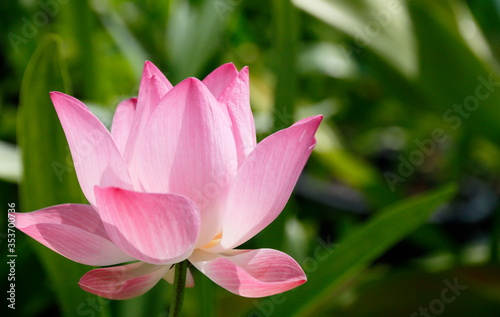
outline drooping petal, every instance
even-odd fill
[[[136,152],[136,160],[132,164],[131,168],[137,171],[146,192],[165,192],[183,195],[195,202],[201,211],[202,225],[199,246],[208,243],[220,228],[220,213],[222,209],[217,207],[221,197],[235,174],[237,166],[236,151],[231,131],[230,122],[213,96],[201,82],[194,78],[188,78],[177,85],[165,96],[155,110],[147,124],[145,132],[140,142],[141,150]]]
[[[228,63],[218,67],[202,80],[203,83],[212,93],[217,100],[219,97],[229,84],[235,79],[238,74],[236,67],[232,63]]]
[[[200,225],[199,212],[196,206],[188,199],[179,195],[167,194],[154,194],[130,191],[112,187],[105,188],[95,187],[97,203],[104,226],[112,241],[122,250],[135,258],[147,263],[163,265],[180,262],[191,254],[198,236]]]
[[[88,265],[98,266],[111,265],[134,260],[133,258],[123,252],[111,242],[97,213],[92,206],[76,204],[66,204],[45,208],[37,211],[26,213],[15,213],[15,224],[17,228],[34,239],[56,252],[76,262]]]
[[[164,275],[163,279],[167,281],[168,283],[173,284],[174,284],[175,272],[175,267],[173,267]],[[195,285],[194,279],[190,269],[188,267],[187,271],[186,280],[186,287],[194,287]]]
[[[221,94],[218,101],[226,106],[232,125],[232,130],[236,146],[238,158],[238,166],[240,166],[248,154],[253,151],[256,145],[256,136],[254,120],[250,105],[249,78],[249,74],[248,67],[244,67],[237,75],[234,79],[225,89]]]
[[[93,115],[83,103],[72,97],[59,92],[51,92],[51,97],[54,105],[68,141],[77,175],[81,188],[87,199],[93,206],[95,203],[94,186],[115,186],[123,188],[132,189],[130,177],[128,173],[128,169],[114,141],[106,127]]]
[[[137,98],[131,98],[121,102],[117,107],[114,114],[111,129],[111,134],[122,156],[131,130],[136,108]]]
[[[231,292],[244,297],[263,297],[281,293],[296,287],[304,283],[307,279],[303,271],[296,261],[286,254],[276,250],[268,249],[259,249],[257,250],[234,250],[226,252],[223,254],[215,254],[197,250],[190,259],[191,263],[214,282]]]
[[[170,266],[162,266],[149,264],[140,262],[119,266],[95,269],[88,272],[80,279],[79,283],[80,287],[86,291],[108,299],[121,300],[133,298],[142,295],[153,287],[162,277],[168,270]]]
[[[236,177],[229,190],[223,224],[221,246],[226,249],[231,249],[245,242],[263,229],[277,217],[284,207],[290,196],[298,178],[315,144],[314,135],[322,119],[322,115],[305,119],[286,129],[279,131],[260,142],[255,149],[246,159],[240,168]]]

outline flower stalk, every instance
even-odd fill
[[[186,277],[188,265],[189,263],[187,259],[182,262],[175,264],[175,268],[174,287],[171,304],[170,306],[169,317],[177,317],[181,316],[182,307],[183,303],[184,293],[186,282]]]

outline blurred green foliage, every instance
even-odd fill
[[[240,68],[249,64],[251,73],[251,98],[259,139],[306,116],[321,113],[326,117],[317,134],[317,145],[292,198],[279,218],[243,248],[275,247],[295,257],[309,276],[308,283],[291,292],[262,299],[246,299],[228,293],[195,271],[196,287],[187,291],[184,316],[424,316],[425,309],[432,316],[497,316],[500,309],[500,64],[500,3],[495,0],[298,0],[290,1],[198,0],[148,1],[22,0],[0,2],[0,210],[7,212],[7,203],[15,203],[18,211],[29,211],[58,203],[82,201],[83,197],[77,183],[65,139],[47,94],[51,90],[65,91],[84,101],[107,125],[118,101],[136,95],[143,63],[147,58],[160,67],[174,84],[188,76],[203,77],[222,63],[233,62]],[[142,297],[126,301],[108,301],[83,292],[76,284],[80,275],[90,269],[49,251],[18,232],[16,239],[16,311],[8,310],[9,316],[166,316],[171,287],[163,282]],[[6,250],[7,216],[0,218],[2,250]],[[0,274],[7,289],[8,265],[0,265]],[[456,195],[452,186],[439,189],[450,182],[459,184]],[[6,300],[0,309],[8,309]]]

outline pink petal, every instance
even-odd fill
[[[160,266],[139,262],[135,263],[119,266],[95,269],[88,272],[80,279],[79,284],[82,289],[93,294],[110,299],[121,300],[133,298],[142,295],[153,287],[162,277],[168,270],[170,266]]]
[[[163,279],[167,281],[168,283],[173,284],[174,284],[175,272],[175,267],[173,267],[164,275]],[[186,287],[194,287],[195,284],[193,276],[190,269],[188,267],[187,271],[186,282]]]
[[[15,220],[16,227],[23,232],[52,250],[76,262],[88,265],[99,266],[117,264],[133,260],[133,258],[124,253],[111,242],[105,230],[102,222],[94,208],[88,205],[72,204],[67,204],[50,207],[29,213],[15,213]]]
[[[137,118],[139,122],[135,122],[134,124],[144,125],[149,117],[161,98],[173,87],[160,70],[150,61],[146,61],[144,65],[143,72],[139,89],[137,111]]]
[[[259,249],[257,250],[234,250],[218,255],[201,251],[196,251],[190,259],[191,263],[214,282],[231,292],[244,297],[262,297],[269,296],[287,291],[300,285],[306,282],[307,279],[303,271],[296,261],[286,254],[276,250],[268,249]]]
[[[145,85],[147,85],[146,81],[154,76],[155,76],[160,80],[164,87],[166,87],[168,91],[169,90],[174,87],[172,85],[164,75],[162,71],[157,68],[151,61],[146,61],[144,65],[143,72],[140,85],[140,89],[139,94],[141,94],[141,90],[145,88],[144,84]]]
[[[218,103],[205,86],[198,80],[194,78],[188,78],[177,85],[164,97],[151,116],[142,139],[139,143],[142,147],[136,153],[136,159],[133,163],[133,168],[138,174],[146,192],[167,192],[185,196],[195,202],[201,211],[202,226],[199,245],[207,244],[220,229],[220,214],[222,210],[218,204],[236,172],[237,164],[236,151],[229,121]]]
[[[87,108],[83,103],[72,97],[59,92],[51,92],[51,97],[65,133],[71,152],[78,179],[83,192],[90,203],[95,206],[94,186],[115,186],[125,188],[132,188],[131,182],[127,168],[114,141],[106,128]]]
[[[203,79],[203,83],[212,93],[217,100],[221,94],[231,82],[235,79],[238,74],[236,67],[231,62],[226,64],[222,65],[213,71],[207,76]]]
[[[140,93],[138,100],[137,110],[131,127],[130,134],[125,147],[124,154],[125,159],[127,163],[132,162],[140,147],[139,143],[143,134],[151,114],[158,104],[162,97],[169,91],[164,87],[159,78],[154,75],[147,82],[146,86]],[[139,182],[136,170],[132,168],[130,171],[133,179],[133,183],[137,186]]]
[[[157,67],[153,63],[146,61],[144,65],[143,72],[139,89],[139,93],[137,103],[137,108],[131,128],[129,138],[124,151],[125,161],[130,162],[138,149],[138,145],[137,143],[143,132],[148,119],[160,100],[165,96],[167,92],[173,88],[171,84]],[[129,172],[131,172],[135,186],[138,186],[137,176],[133,169]]]
[[[286,129],[279,131],[260,142],[254,151],[249,155],[240,168],[236,177],[229,191],[223,223],[221,246],[226,249],[231,249],[245,242],[263,229],[277,217],[286,204],[309,156],[315,144],[314,135],[322,119],[322,115],[305,119]]]
[[[117,107],[115,111],[111,128],[111,134],[122,156],[131,130],[136,108],[137,98],[131,98],[121,102]]]
[[[191,201],[181,196],[169,194],[153,194],[130,191],[112,187],[104,188],[96,187],[95,191],[99,210],[105,228],[113,242],[126,253],[141,261],[153,264],[167,264],[180,262],[191,254],[198,236],[200,224],[198,209]]]
[[[236,145],[239,165],[240,166],[248,154],[253,151],[256,145],[256,136],[255,127],[250,105],[249,78],[249,74],[248,67],[244,67],[237,75],[234,79],[225,89],[221,94],[218,101],[226,106],[230,119],[232,122],[232,130]]]

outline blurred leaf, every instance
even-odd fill
[[[186,315],[190,310],[192,316],[203,317],[214,317],[218,316],[217,311],[217,292],[221,288],[213,282],[206,276],[199,271],[191,268],[191,271],[195,280],[195,287],[187,290],[184,306]]]
[[[491,234],[491,262],[494,263],[500,263],[500,205],[498,205],[496,209],[494,219],[493,226]]]
[[[500,6],[497,0],[485,0],[481,1],[467,1],[467,3],[471,8],[471,10],[479,24],[480,24],[484,34],[488,41],[492,51],[495,56],[497,60],[500,60],[500,36],[498,31],[500,28]]]
[[[330,314],[336,316],[350,317],[363,316],[412,316],[419,312],[420,307],[426,308],[433,312],[441,311],[442,305],[436,304],[441,301],[445,304],[443,314],[431,314],[440,316],[467,317],[471,316],[492,317],[497,317],[500,306],[500,266],[492,266],[466,267],[450,269],[437,273],[433,273],[418,271],[405,271],[393,272],[361,285],[355,300],[345,307],[336,307]],[[444,292],[450,285],[460,285],[456,289]]]
[[[129,30],[120,15],[115,12],[113,7],[104,1],[105,2],[95,2],[91,3],[94,9],[97,13],[105,29],[106,29],[129,62],[130,66],[138,82],[142,73],[142,71],[144,62],[148,59],[149,55],[145,50],[140,43]]]
[[[161,280],[155,287],[144,294],[138,297],[127,300],[119,301],[114,301],[116,316],[125,317],[150,316],[164,316],[168,310],[167,303],[171,295],[172,286],[165,281]]]
[[[216,3],[211,1],[204,1],[200,8],[195,6],[186,1],[177,1],[173,9],[176,13],[170,17],[168,23],[168,32],[167,37],[168,51],[172,72],[169,78],[173,79],[173,84],[187,77],[200,75],[202,68],[205,64],[215,53],[218,47],[225,20],[228,17],[221,14],[217,11]]]
[[[279,130],[288,127],[293,124],[297,85],[297,52],[299,32],[298,21],[298,11],[289,1],[275,0],[272,3],[275,26],[273,40],[275,44],[274,69],[277,79],[275,97],[274,120],[274,130]]]
[[[60,39],[55,36],[47,36],[36,50],[27,67],[21,87],[18,137],[22,153],[24,173],[20,190],[22,211],[31,211],[57,204],[73,202],[84,202],[72,165],[68,162],[69,154],[67,142],[49,96],[49,92],[55,90],[68,92],[69,84],[66,67],[61,59],[60,50]],[[77,282],[80,278],[89,268],[69,260],[38,243],[30,239],[50,278],[51,286],[56,294],[63,316],[73,316],[86,306],[88,298],[96,297],[85,292],[78,287]]]
[[[368,222],[350,234],[332,250],[326,250],[327,254],[315,254],[318,265],[316,269],[308,275],[308,282],[299,288],[299,291],[285,293],[283,302],[275,307],[276,316],[314,316],[317,310],[324,306],[333,293],[337,292],[343,285],[361,272],[373,261],[393,245],[422,225],[437,208],[451,198],[456,191],[456,186],[449,185],[436,191],[400,202],[383,209]]]
[[[0,141],[0,179],[18,183],[22,173],[21,160],[19,150],[16,146],[10,144],[2,141]]]
[[[419,83],[427,95],[434,108],[440,113],[444,121],[442,126],[447,130],[465,129],[463,133],[479,133],[496,143],[500,143],[500,135],[498,131],[498,123],[500,119],[500,94],[498,90],[500,83],[500,79],[493,66],[480,59],[469,47],[459,32],[456,19],[451,10],[442,3],[438,3],[434,1],[421,0],[410,2],[410,9],[419,45],[419,61],[421,70]]]
[[[398,1],[338,0],[292,0],[295,5],[344,33],[352,39],[352,44],[341,44],[347,57],[361,53],[366,47],[372,49],[388,63],[407,75],[415,73],[416,69],[415,43],[411,32],[409,19],[404,4]]]
[[[345,149],[343,145],[343,140],[340,140],[340,133],[331,128],[331,124],[324,122],[320,127],[316,135],[318,141],[314,153],[321,161],[326,168],[330,171],[330,173],[343,182],[353,187],[363,191],[364,195],[368,200],[371,207],[377,209],[394,202],[399,198],[396,194],[392,192],[389,185],[380,172],[373,165]]]
[[[99,53],[97,45],[100,43],[96,39],[96,35],[99,34],[99,29],[96,24],[97,18],[90,6],[89,1],[68,1],[67,4],[60,6],[61,13],[57,15],[57,31],[64,40],[66,53],[71,57],[69,66],[72,74],[72,78],[77,78],[78,85],[74,85],[76,95],[83,95],[87,98],[94,99],[104,99],[106,92],[104,91],[103,78],[108,75],[97,67]],[[77,67],[78,71],[73,71],[73,67]]]

